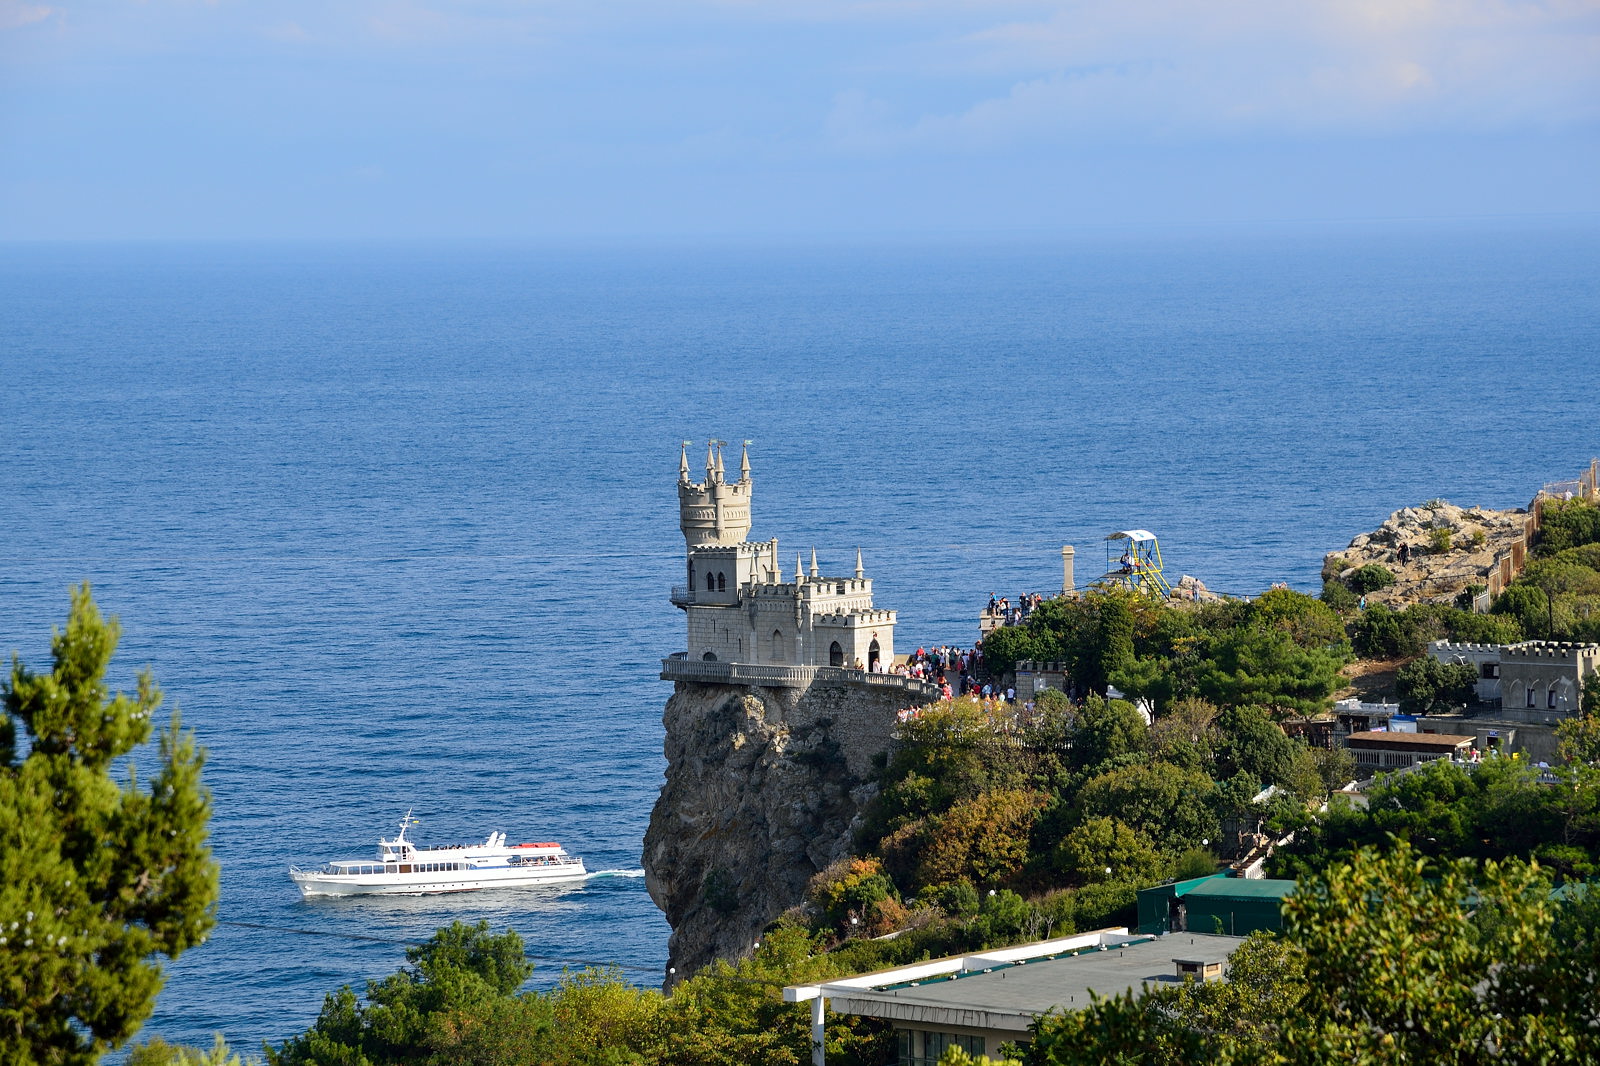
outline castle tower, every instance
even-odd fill
[[[681,452],[678,485],[681,530],[686,542],[685,584],[673,587],[672,602],[686,612],[688,647],[683,656],[699,662],[731,662],[755,666],[888,668],[893,662],[893,634],[896,612],[873,607],[871,579],[867,578],[859,549],[853,576],[824,576],[813,548],[808,572],[797,552],[794,578],[786,581],[780,569],[777,539],[750,543],[752,479],[746,441],[736,482],[726,482],[721,440],[708,443],[705,482],[692,482],[686,442]]]
[[[678,487],[680,510],[680,527],[689,550],[716,545],[731,545],[743,542],[751,526],[751,495],[753,484],[750,474],[747,441],[744,446],[739,481],[732,483],[725,482],[721,449],[728,442],[713,440],[708,443],[705,482],[696,484],[690,480],[686,441],[681,454]]]

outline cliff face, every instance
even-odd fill
[[[888,749],[897,711],[912,702],[904,692],[868,689],[843,682],[816,682],[805,690],[678,681],[665,711],[667,776],[645,837],[643,859],[648,889],[673,928],[668,959],[680,979],[717,958],[737,958],[749,953],[767,923],[800,900],[813,874],[850,852],[853,821],[874,793],[873,756]]]

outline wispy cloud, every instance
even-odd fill
[[[0,31],[15,29],[41,22],[55,13],[57,9],[46,5],[28,3],[23,0],[0,0]]]
[[[1066,139],[1088,135],[1140,140],[1269,134],[1390,133],[1421,129],[1492,130],[1515,124],[1546,125],[1600,118],[1600,0],[1550,0],[1522,3],[1493,0],[1260,0],[1151,0],[1139,4],[1060,3],[1040,17],[999,22],[941,40],[927,40],[901,50],[904,73],[958,72],[1004,84],[1004,89],[943,110],[914,112],[898,126],[883,122],[894,93],[879,88],[880,100],[860,92],[836,94],[823,131],[842,151],[859,150],[866,139],[861,116],[871,114],[878,151],[890,143],[980,151],[1033,138]]]

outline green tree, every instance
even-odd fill
[[[548,1004],[538,1000],[512,1001],[512,994],[532,973],[519,936],[513,931],[491,935],[486,921],[470,926],[457,922],[440,930],[427,942],[407,949],[406,957],[412,965],[382,979],[367,982],[367,1003],[359,1002],[349,986],[327,996],[317,1022],[309,1031],[266,1051],[270,1066],[353,1066],[430,1061],[450,1062],[487,1058],[485,1040],[494,1045],[512,1034],[526,1048],[548,1038],[553,1026]]]
[[[1437,712],[1447,713],[1456,706],[1473,702],[1478,673],[1473,665],[1460,663],[1441,663],[1429,656],[1423,656],[1399,668],[1395,680],[1401,710],[1408,714],[1425,715]]]
[[[201,780],[202,755],[174,715],[158,743],[157,770],[146,792],[133,777],[120,789],[111,778],[111,764],[149,739],[161,695],[148,671],[140,674],[135,695],[109,695],[104,676],[119,639],[117,621],[102,619],[86,584],[73,591],[67,625],[52,638],[52,672],[35,675],[14,656],[0,723],[0,1043],[7,1065],[91,1063],[132,1037],[150,1013],[163,980],[157,954],[172,958],[203,940],[213,923],[219,876],[205,842],[211,799]],[[27,732],[27,754],[18,757],[16,723]]]
[[[1295,768],[1296,760],[1304,745],[1286,735],[1281,727],[1258,707],[1228,707],[1223,710],[1217,720],[1219,738],[1216,747],[1216,775],[1220,778],[1229,778],[1241,771],[1266,784],[1287,784]]]
[[[1553,603],[1550,595],[1538,588],[1521,584],[1513,584],[1496,597],[1491,608],[1492,613],[1510,616],[1515,620],[1524,634],[1536,639],[1550,637]]]
[[[1342,648],[1326,650],[1302,648],[1285,631],[1242,628],[1227,633],[1214,644],[1211,664],[1200,680],[1200,695],[1221,706],[1253,705],[1286,713],[1313,714],[1327,708],[1330,696],[1340,684],[1339,670],[1347,658]]]
[[[1114,817],[1098,816],[1089,818],[1072,830],[1060,844],[1061,868],[1068,877],[1079,883],[1108,880],[1130,881],[1142,885],[1158,881],[1165,871],[1166,862],[1144,837]]]
[[[1592,991],[1600,981],[1600,898],[1551,899],[1551,882],[1536,866],[1519,862],[1475,864],[1463,861],[1428,864],[1402,841],[1386,852],[1366,849],[1304,881],[1283,904],[1285,931],[1281,938],[1253,937],[1230,960],[1229,981],[1098,1000],[1085,1010],[1047,1016],[1035,1024],[1035,1040],[1024,1052],[1029,1066],[1195,1062],[1258,1066],[1540,1064],[1593,1062],[1600,1058],[1600,1000]]]
[[[1070,738],[1072,761],[1078,768],[1091,769],[1120,756],[1141,753],[1146,750],[1149,742],[1148,729],[1142,717],[1129,702],[1090,697],[1078,714]]]
[[[1206,839],[1216,839],[1220,828],[1211,805],[1213,784],[1206,776],[1162,763],[1147,763],[1118,768],[1090,780],[1078,795],[1078,806],[1085,820],[1101,817],[1114,818],[1128,825],[1157,848],[1173,854]]]

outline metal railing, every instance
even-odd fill
[[[731,662],[696,660],[676,657],[662,660],[661,680],[758,685],[774,687],[806,687],[817,681],[838,681],[875,687],[896,689],[923,700],[938,699],[941,693],[938,686],[924,681],[895,674],[884,674],[839,667],[760,665]]]

